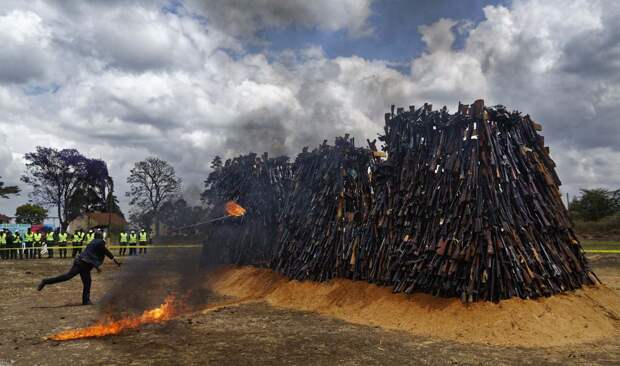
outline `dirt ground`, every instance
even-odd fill
[[[36,292],[35,286],[42,277],[56,274],[67,270],[71,260],[46,259],[26,261],[0,261],[0,365],[60,365],[73,364],[144,365],[198,364],[227,365],[395,365],[412,364],[435,365],[544,365],[549,364],[620,365],[620,339],[616,337],[595,342],[568,346],[543,348],[509,347],[461,343],[368,326],[357,325],[314,313],[274,307],[264,302],[251,302],[207,312],[197,311],[163,324],[152,324],[111,337],[63,342],[48,341],[43,338],[56,332],[92,324],[101,316],[99,306],[80,306],[81,282],[77,279]],[[161,289],[150,288],[152,305],[158,306],[167,285],[175,275],[167,265],[173,255],[191,256],[196,253],[180,252],[173,254],[149,253],[149,257],[125,260],[125,268],[147,260],[157,263],[158,270],[151,274],[161,279]],[[107,262],[100,274],[93,273],[93,300],[96,304],[113,285],[133,280],[126,277],[126,269],[119,269]],[[591,258],[595,270],[607,286],[620,293],[620,255],[599,255]],[[205,306],[232,300],[211,293],[203,287]]]

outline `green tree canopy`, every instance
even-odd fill
[[[581,196],[580,196],[572,201],[569,206],[569,210],[572,215],[577,218],[586,221],[597,221],[602,218],[620,212],[620,190],[613,191],[602,188],[597,188],[595,189],[581,189]]]
[[[48,211],[44,208],[38,205],[34,204],[25,204],[16,208],[15,217],[16,223],[23,224],[32,224],[30,225],[38,224],[42,224],[48,215]]]
[[[108,197],[110,193],[113,179],[109,176],[106,163],[98,159],[91,159],[84,156],[75,149],[68,149],[58,150],[53,148],[37,146],[36,151],[25,154],[26,170],[21,179],[24,183],[29,184],[34,189],[30,195],[35,202],[46,207],[55,207],[62,228],[65,229],[71,220],[83,213],[101,210],[108,207]]]

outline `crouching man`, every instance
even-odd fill
[[[100,271],[99,267],[103,264],[105,255],[112,260],[120,267],[121,263],[115,259],[112,253],[106,248],[102,232],[97,232],[92,240],[83,252],[76,256],[71,267],[67,273],[55,277],[45,278],[40,282],[37,288],[40,291],[47,285],[63,282],[69,280],[79,274],[83,284],[82,305],[87,305],[91,304],[90,299],[91,277],[91,270],[94,268]]]

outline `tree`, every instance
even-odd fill
[[[198,222],[203,221],[209,211],[199,206],[189,206],[184,198],[180,198],[176,200],[170,200],[161,205],[160,213],[163,220],[160,220],[170,227],[174,228],[178,228],[198,223]]]
[[[612,191],[601,188],[597,188],[595,189],[581,189],[581,196],[573,200],[569,206],[569,211],[576,217],[585,221],[597,221],[602,218],[611,215],[620,211],[620,190]]]
[[[208,205],[212,204],[213,194],[214,190],[213,186],[219,181],[221,176],[223,167],[225,166],[220,156],[216,155],[212,161],[210,166],[212,171],[204,182],[206,189],[202,192],[201,196],[201,200],[203,204]],[[227,167],[231,162],[230,158],[225,163]]]
[[[104,212],[121,212],[113,195],[113,180],[109,175],[106,163],[98,159],[87,159],[85,166],[86,174],[83,180],[73,196],[69,204],[67,217],[69,221],[77,217],[86,212],[91,212],[95,211]]]
[[[9,195],[19,194],[20,190],[17,186],[4,186],[4,182],[0,181],[0,198],[9,198]]]
[[[108,196],[107,201],[107,209],[103,212],[108,212],[115,213],[119,215],[124,218],[125,216],[120,207],[118,199],[116,195],[112,193],[111,192]]]
[[[38,224],[42,224],[48,215],[48,211],[44,208],[38,205],[32,204],[25,204],[16,208],[15,217],[16,223],[21,224],[29,224],[33,225]]]
[[[218,155],[216,155],[211,163],[211,167],[213,170],[217,170],[221,169],[223,165],[221,157]]]
[[[152,211],[133,211],[129,213],[129,220],[133,227],[143,228],[147,228],[151,226],[153,222],[153,215]]]
[[[26,173],[20,179],[25,183],[30,184],[33,188],[31,195],[35,202],[44,206],[55,207],[62,229],[65,230],[70,220],[85,212],[93,211],[101,205],[105,206],[107,201],[106,184],[111,181],[105,162],[100,160],[87,158],[74,149],[57,150],[53,148],[43,147],[37,147],[36,151],[25,155],[26,165]]]
[[[130,189],[129,196],[131,197],[130,204],[139,208],[139,211],[144,212],[150,211],[153,215],[153,220],[155,224],[155,236],[159,235],[160,211],[162,204],[168,200],[173,198],[180,192],[182,180],[176,176],[174,168],[167,162],[156,157],[150,157],[142,161],[136,162],[127,180],[130,185]]]

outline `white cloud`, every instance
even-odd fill
[[[15,178],[21,171],[22,166],[23,162],[18,156],[14,155],[12,151],[9,147],[11,142],[5,134],[0,133],[0,160],[2,163],[0,166],[0,177],[4,177],[1,179],[8,185],[13,185],[19,182]]]
[[[389,62],[352,57],[328,58],[319,46],[287,51],[274,55],[255,54],[244,48],[244,39],[259,29],[297,25],[362,34],[366,29],[370,2],[279,2],[264,0],[257,6],[241,1],[229,3],[209,1],[200,10],[207,20],[191,15],[192,3],[176,13],[162,11],[156,3],[99,2],[95,3],[6,3],[0,6],[0,24],[27,24],[14,34],[0,33],[11,44],[12,56],[30,52],[35,55],[31,65],[20,70],[0,64],[0,127],[4,136],[0,157],[12,167],[1,171],[9,181],[18,181],[22,162],[18,157],[40,145],[77,149],[86,155],[106,159],[121,194],[126,188],[124,181],[133,162],[153,154],[169,160],[188,184],[201,185],[214,154],[230,156],[250,151],[294,154],[303,147],[349,132],[363,145],[366,138],[374,138],[383,125],[383,116],[391,104],[405,106],[427,102],[454,107],[459,100],[467,103],[479,98],[525,111],[542,123],[565,186],[571,193],[583,186],[616,185],[620,146],[619,104],[620,86],[620,27],[614,21],[620,13],[619,7],[604,1],[515,1],[511,7],[495,6],[484,8],[486,19],[476,25],[447,18],[420,28],[421,36],[428,46],[421,56],[412,60],[410,76],[389,67]],[[454,49],[455,31],[464,33],[464,48]],[[233,19],[250,20],[238,29],[230,29]],[[249,7],[247,14],[235,11],[240,5]],[[0,212],[9,203],[0,200]],[[333,10],[318,14],[318,7]]]
[[[577,149],[573,147],[564,145],[558,145],[552,152],[552,156],[558,165],[557,168],[560,173],[563,184],[562,191],[567,192],[573,195],[577,194],[581,188],[589,188],[600,187],[614,190],[619,189],[620,185],[620,151],[607,147],[588,149]]]
[[[44,76],[46,64],[51,62],[49,53],[50,41],[50,32],[44,24],[41,18],[35,12],[14,10],[6,14],[0,14],[0,82],[20,83]]]
[[[455,35],[451,29],[458,23],[451,19],[442,18],[431,25],[423,25],[418,27],[418,31],[420,32],[422,40],[426,43],[428,51],[432,53],[443,51],[447,52],[451,51],[455,39]]]
[[[93,57],[103,61],[109,66],[138,72],[166,68],[172,69],[179,68],[190,70],[202,69],[204,59],[219,49],[224,48],[239,50],[241,46],[233,38],[215,29],[207,29],[200,23],[186,17],[179,17],[174,14],[162,12],[158,7],[146,8],[138,6],[128,6],[109,11],[105,11],[90,18],[89,26],[79,36],[79,41],[87,46],[87,52],[91,52]]]
[[[11,196],[11,199],[0,199],[0,213],[9,216],[13,216],[16,207],[21,204],[27,202],[27,195],[29,190],[25,187],[21,187],[19,179],[23,168],[24,163],[19,154],[14,153],[12,146],[20,141],[13,141],[5,134],[0,131],[0,163],[0,181],[4,182],[5,186],[19,185],[22,190],[18,196]]]

